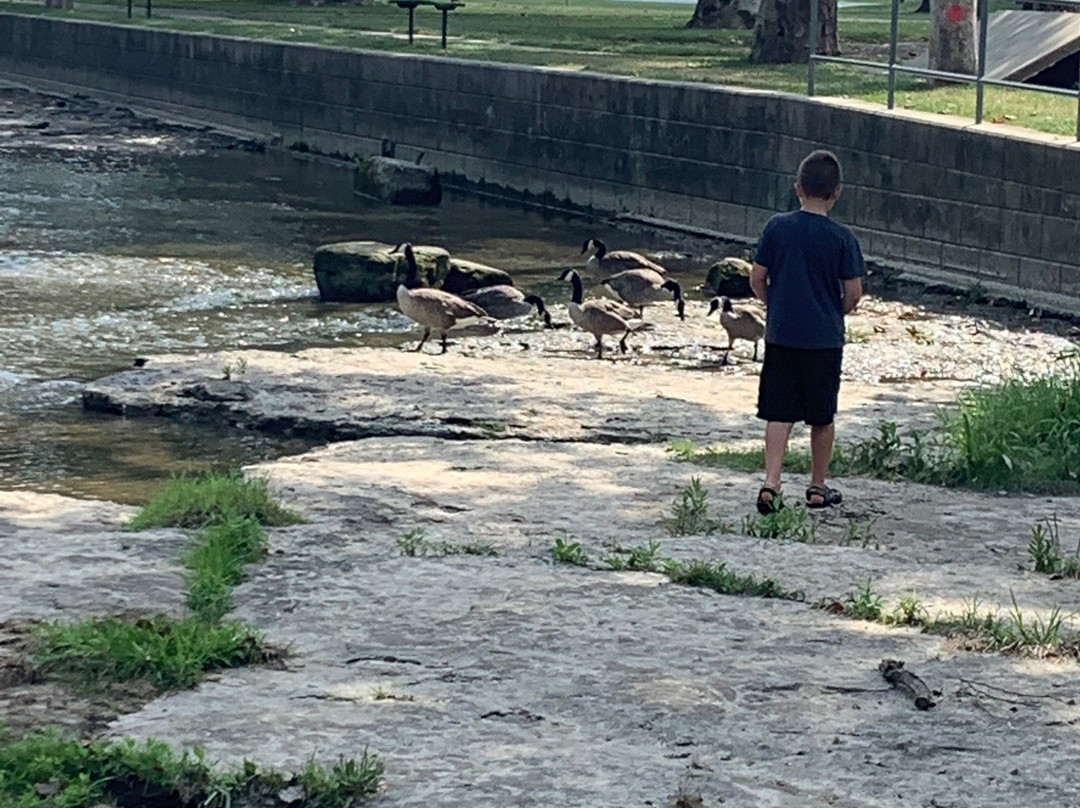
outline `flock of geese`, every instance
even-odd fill
[[[685,319],[685,303],[680,285],[668,277],[664,267],[635,252],[619,250],[610,252],[602,241],[591,237],[583,243],[582,255],[587,255],[586,269],[610,273],[600,284],[615,298],[597,297],[584,300],[582,280],[574,269],[566,269],[559,277],[559,281],[569,281],[572,289],[568,310],[571,321],[580,329],[594,336],[597,359],[603,356],[603,337],[621,335],[618,344],[624,354],[627,350],[626,340],[633,333],[651,327],[643,319],[644,306],[671,300],[681,321]],[[489,286],[458,296],[439,289],[420,287],[419,273],[412,245],[404,242],[392,252],[403,252],[409,267],[408,282],[398,285],[396,297],[401,312],[424,328],[423,336],[415,350],[420,351],[433,330],[439,330],[443,354],[447,351],[446,332],[460,321],[475,318],[511,319],[528,315],[535,309],[542,317],[546,327],[553,327],[551,317],[542,299],[510,285]],[[733,305],[728,297],[712,299],[707,316],[719,310],[721,323],[730,339],[724,355],[725,364],[736,338],[754,342],[754,361],[757,357],[759,341],[764,338],[765,322],[760,313],[750,307]]]

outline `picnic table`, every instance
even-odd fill
[[[414,34],[414,11],[419,6],[431,6],[442,13],[442,49],[447,49],[447,21],[449,12],[466,4],[457,0],[394,0],[397,6],[408,10],[409,29],[408,27],[409,43],[413,44]]]

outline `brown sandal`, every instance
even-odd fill
[[[780,492],[768,486],[762,486],[758,493],[756,504],[756,508],[759,514],[766,516],[774,513],[782,507],[782,501]],[[765,494],[769,495],[768,499],[763,498]]]
[[[806,493],[806,497],[807,507],[814,509],[821,509],[841,504],[843,500],[843,495],[839,490],[820,485],[814,485],[807,488]],[[813,502],[814,498],[819,498],[821,502]]]

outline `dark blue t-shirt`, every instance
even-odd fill
[[[768,269],[768,292],[766,342],[788,347],[808,349],[839,348],[845,343],[842,281],[865,276],[866,268],[859,244],[850,229],[824,216],[799,210],[774,216],[767,224],[760,239],[755,261]]]

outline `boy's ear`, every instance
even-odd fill
[[[838,185],[833,195],[832,200],[833,202],[837,201],[840,197],[843,190],[843,185]]]

